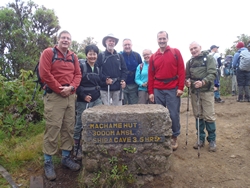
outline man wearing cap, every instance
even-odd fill
[[[239,69],[239,67],[240,55],[243,51],[248,50],[245,46],[243,42],[239,41],[236,46],[237,50],[237,51],[234,55],[232,64],[234,69],[236,69],[236,75],[238,87],[238,97],[237,101],[239,102],[243,102],[243,95],[245,89],[245,100],[248,101],[249,99],[249,80],[248,83],[246,83],[244,78],[246,74],[246,71],[243,71]]]
[[[222,64],[221,61],[221,57],[219,53],[218,54],[218,50],[219,46],[213,45],[210,48],[210,55],[212,55],[216,61],[216,65],[217,73],[216,79],[214,81],[214,94],[215,102],[219,103],[223,103],[225,101],[221,99],[220,96],[219,85],[220,87],[220,79],[221,73],[220,68]]]
[[[110,105],[110,99],[112,99],[112,105],[114,105],[118,106],[122,105],[122,89],[124,89],[126,85],[125,81],[127,76],[126,74],[127,70],[126,64],[122,55],[116,52],[114,48],[117,44],[119,40],[118,38],[114,37],[114,35],[113,34],[109,34],[103,38],[102,42],[103,46],[107,49],[102,53],[98,54],[97,62],[96,63],[100,69],[101,71],[101,75],[100,75],[102,82],[106,83],[106,85],[101,87],[101,98],[104,105]]]
[[[132,51],[132,40],[127,38],[123,40],[123,50],[122,54],[124,59],[125,60],[128,71],[127,73],[128,73],[126,81],[126,86],[124,90],[124,104],[137,104],[138,102],[138,86],[135,82],[135,73],[138,65],[142,63],[142,60],[140,54],[134,51]]]

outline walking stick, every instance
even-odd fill
[[[110,105],[110,85],[108,85],[108,105]]]
[[[119,101],[121,101],[122,100],[122,96],[123,92],[122,85],[120,85],[120,90],[119,97]]]
[[[188,134],[188,124],[189,110],[189,105],[190,93],[190,89],[188,86],[188,93],[187,104],[187,108],[186,121],[186,144],[187,146]]]
[[[199,105],[200,99],[200,90],[198,87],[196,91],[197,91],[197,125],[198,123],[197,128],[198,133],[197,136],[198,151],[198,159],[200,156],[200,122],[199,124],[200,118],[200,109]]]

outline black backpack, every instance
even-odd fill
[[[42,80],[39,73],[39,63],[41,62],[38,62],[33,72],[37,75],[37,80],[33,81],[36,82],[36,86],[35,86],[32,98],[32,102],[33,101],[35,96],[38,84],[40,84],[39,92],[40,90],[41,92],[41,89],[47,84],[43,82],[42,81]],[[58,58],[58,54],[56,49],[55,48],[51,48],[52,52],[53,50],[53,55],[51,63],[53,64],[56,60],[59,60],[67,62],[73,62],[71,63],[75,64],[74,54],[70,55],[72,56],[72,59],[71,60],[67,60],[63,58]]]
[[[85,75],[89,74],[87,72],[87,67],[86,60],[84,59],[79,59],[80,69],[81,67],[82,79]],[[99,70],[99,67],[96,67],[97,69],[98,74],[97,72],[98,76],[100,72]]]

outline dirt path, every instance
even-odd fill
[[[179,146],[178,150],[173,153],[173,163],[170,170],[172,181],[171,186],[165,182],[154,182],[154,188],[164,188],[166,187],[173,188],[245,188],[250,187],[250,136],[250,103],[245,102],[243,103],[236,102],[236,97],[222,97],[225,99],[225,103],[221,104],[215,104],[215,109],[217,118],[216,122],[217,128],[217,152],[214,153],[208,152],[208,143],[207,141],[205,147],[200,149],[200,156],[198,159],[198,152],[192,148],[193,145],[196,141],[195,120],[192,113],[191,104],[190,107],[187,146],[186,145],[186,118],[187,102],[186,98],[182,98],[181,115],[181,134],[178,138]],[[77,184],[78,172],[70,173],[59,165],[56,169],[57,176],[57,180],[53,182],[47,181],[45,177],[44,179],[45,188],[76,188]],[[43,171],[39,170],[41,175]]]
[[[179,149],[173,153],[174,158],[172,167],[170,168],[174,178],[172,186],[174,188],[186,187],[223,188],[236,188],[243,188],[250,187],[250,163],[249,159],[250,153],[250,139],[249,135],[250,131],[250,103],[245,102],[243,103],[236,102],[236,97],[222,97],[225,99],[225,103],[221,104],[215,104],[215,109],[217,117],[216,125],[217,127],[217,152],[214,153],[208,152],[208,143],[207,141],[205,147],[200,149],[200,158],[198,158],[198,152],[192,148],[192,147],[196,140],[195,120],[193,116],[192,111],[190,112],[189,125],[188,143],[186,148],[186,112],[187,106],[186,99],[182,99],[181,117],[182,133],[179,139]]]

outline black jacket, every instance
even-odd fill
[[[77,101],[80,102],[86,102],[85,99],[86,96],[90,94],[92,98],[91,102],[95,101],[96,100],[100,97],[100,87],[101,83],[100,74],[100,69],[99,72],[96,64],[95,62],[94,68],[94,72],[92,72],[92,69],[88,63],[86,62],[87,67],[87,71],[86,73],[82,78],[79,86],[76,91],[77,97]],[[83,69],[83,65],[82,67],[80,63],[81,70],[82,74],[84,72]]]
[[[101,90],[108,90],[108,86],[106,84],[106,79],[108,78],[112,78],[114,82],[113,83],[110,87],[110,91],[115,91],[120,90],[120,81],[123,80],[125,81],[127,76],[127,69],[126,64],[122,55],[116,52],[115,50],[113,54],[112,54],[106,50],[105,51],[105,52],[98,54],[97,62],[96,63],[100,69],[101,71],[101,77],[102,85]]]

